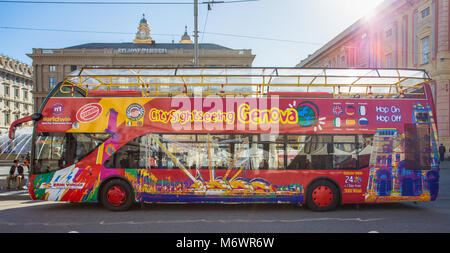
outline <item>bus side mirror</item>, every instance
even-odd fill
[[[15,132],[16,128],[15,125],[12,129],[12,133],[10,130],[9,138],[12,140],[15,139]]]
[[[36,121],[40,119],[42,116],[43,115],[39,113],[35,113],[33,114],[20,119],[18,119],[11,124],[9,130],[9,137],[10,139],[14,139],[16,127],[21,125],[22,123],[27,122],[32,120]]]
[[[32,120],[36,121],[40,119],[42,116],[42,114],[40,113],[35,113],[31,115]]]

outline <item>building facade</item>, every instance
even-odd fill
[[[128,43],[90,43],[59,49],[50,49],[34,48],[32,53],[27,55],[33,60],[34,78],[34,92],[35,110],[38,110],[43,100],[51,89],[58,83],[62,81],[66,75],[75,70],[86,66],[109,67],[183,67],[194,66],[194,45],[187,32],[187,27],[179,43],[158,43],[152,40],[147,20],[145,16],[140,20],[136,36],[132,42]],[[224,67],[228,66],[251,67],[255,56],[252,54],[250,49],[231,49],[220,45],[208,43],[199,43],[199,66],[203,67],[208,66]]]
[[[370,18],[363,18],[353,24],[318,50],[299,63],[296,67],[365,68],[414,68],[425,69],[433,80],[432,87],[436,109],[439,139],[449,150],[450,146],[450,94],[449,90],[450,76],[450,0],[386,0],[378,7]]]
[[[27,116],[33,113],[33,101],[32,97],[33,81],[32,83],[33,70],[31,66],[5,56],[0,56],[0,134],[3,134],[9,131],[10,124],[17,119]],[[31,122],[27,124],[31,127]]]

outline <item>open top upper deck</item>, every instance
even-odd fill
[[[77,92],[87,97],[156,97],[180,95],[217,95],[221,96],[232,95],[245,95],[262,96],[266,95],[299,96],[347,97],[351,96],[380,97],[388,97],[397,98],[419,96],[424,94],[423,84],[431,79],[425,70],[409,69],[362,69],[294,68],[234,68],[214,68],[85,68],[73,72],[68,75],[60,86],[56,96],[76,96]]]

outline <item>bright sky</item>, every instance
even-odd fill
[[[292,67],[311,54],[359,19],[364,17],[384,0],[261,0],[254,2],[216,4],[208,14],[207,5],[199,5],[199,31],[206,34],[200,34],[199,42],[217,44],[235,49],[251,49],[256,56],[253,67],[283,66]],[[143,12],[145,14],[151,29],[151,34],[156,43],[164,43],[179,42],[186,24],[192,39],[194,27],[193,5],[88,5],[24,4],[0,2],[0,53],[31,65],[32,61],[26,54],[32,52],[32,48],[62,48],[85,43],[102,42],[132,42]],[[91,33],[11,29],[11,27],[106,32],[118,32],[116,33]],[[193,2],[193,0],[134,0],[131,2]],[[83,1],[111,2],[115,0],[85,0]],[[245,38],[237,36],[263,37],[268,39]],[[235,36],[216,35],[212,33],[230,34]],[[121,3],[125,0],[116,0]],[[199,0],[200,3],[207,0]]]

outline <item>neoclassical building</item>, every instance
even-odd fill
[[[139,23],[136,35],[133,42],[123,43],[89,43],[58,49],[53,49],[33,48],[33,52],[27,55],[33,60],[34,78],[34,91],[35,111],[39,108],[43,100],[50,90],[69,73],[85,66],[112,67],[178,67],[194,66],[194,46],[185,26],[185,32],[181,37],[179,43],[159,43],[152,39],[147,19],[144,15]],[[229,66],[250,67],[255,57],[252,53],[250,49],[232,49],[220,45],[208,43],[199,43],[199,66],[213,66],[222,67]]]
[[[32,67],[26,64],[10,58],[9,57],[0,55],[0,134],[7,132],[11,123],[18,119],[29,115],[33,113],[33,102],[32,95],[33,83],[32,79],[33,75],[33,71]],[[31,127],[31,122],[27,124]]]
[[[433,79],[432,86],[436,108],[439,142],[444,144],[450,150],[450,94],[449,90],[450,82],[450,0],[385,0],[375,11],[370,18],[365,17],[353,24],[319,49],[300,62],[296,67],[365,68],[414,68],[425,69]]]

